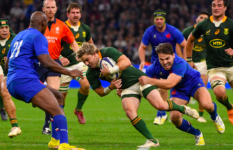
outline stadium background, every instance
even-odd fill
[[[114,47],[126,55],[136,67],[137,67],[140,62],[138,54],[138,49],[144,32],[149,26],[153,25],[153,13],[156,9],[161,8],[167,12],[166,22],[182,31],[187,27],[195,24],[195,22],[198,12],[203,11],[211,12],[210,5],[211,7],[211,0],[56,0],[58,9],[56,16],[59,19],[63,21],[67,21],[66,12],[66,8],[70,2],[78,2],[82,7],[82,15],[81,22],[89,25],[94,43],[100,48],[107,47]],[[35,11],[42,11],[42,4],[43,0],[0,0],[0,12],[1,18],[5,18],[9,19],[12,30],[17,33],[28,27],[31,14]],[[229,0],[229,5],[226,14],[228,17],[233,18],[233,0]],[[146,51],[146,61],[150,63],[151,49],[150,45]],[[70,87],[79,87],[78,82],[72,82]]]

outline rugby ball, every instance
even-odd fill
[[[101,59],[100,64],[100,68],[103,69],[103,63],[106,67],[107,65],[107,68],[111,68],[115,66],[116,64],[116,63],[112,58],[108,57],[105,57]],[[116,79],[120,76],[120,72],[116,72],[118,73],[111,74],[108,76],[106,77],[111,80]]]

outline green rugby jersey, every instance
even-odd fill
[[[147,75],[138,69],[132,66],[131,66],[121,72],[121,74],[118,79],[121,79],[122,81],[122,85],[121,89],[123,89],[127,88],[136,83],[139,81],[139,77],[144,75],[145,76]],[[100,68],[88,68],[86,75],[87,78],[93,90],[94,90],[102,85],[99,79],[111,82],[111,80],[102,75],[100,71]],[[116,63],[118,59],[123,54],[119,52],[119,51],[112,47],[107,47],[102,49],[101,49],[99,53],[99,57],[102,59],[104,57],[108,57],[112,58]]]
[[[10,33],[9,37],[8,37],[6,42],[5,45],[1,45],[0,43],[0,61],[1,59],[0,63],[4,73],[4,76],[7,76],[6,72],[4,68],[5,64],[4,57],[7,57],[7,54],[9,50],[11,42],[14,38],[16,35],[17,34],[11,33]]]
[[[88,42],[91,38],[90,28],[86,25],[80,22],[79,21],[78,27],[79,25],[78,31],[76,31],[73,29],[68,21],[66,21],[65,24],[69,27],[73,34],[78,45],[81,46],[83,42]],[[67,67],[71,66],[75,64],[79,63],[76,59],[74,53],[75,52],[71,49],[70,45],[63,41],[62,40],[61,46],[62,44],[62,49],[61,54],[62,56],[67,58],[70,62],[70,64],[65,67]]]
[[[206,19],[201,22],[197,24],[196,28],[192,31],[192,33],[195,38],[199,38],[203,34],[206,46],[206,53],[207,69],[209,69],[221,67],[229,67],[233,66],[233,58],[230,57],[225,51],[225,50],[229,48],[233,48],[233,20],[225,16],[223,19],[221,24],[220,24],[217,28],[213,22],[213,16],[209,17],[211,18]]]
[[[203,36],[200,37],[200,38],[194,41],[194,45],[192,55],[193,62],[197,63],[198,62],[204,61],[206,58],[206,47]],[[192,31],[193,31],[196,26],[195,24],[195,26],[191,26],[184,29],[182,33],[186,40],[188,39],[188,37]]]

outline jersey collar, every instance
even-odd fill
[[[98,54],[100,59],[102,59],[102,55],[99,50]]]
[[[68,25],[67,26],[71,28],[71,25],[68,20],[64,22]],[[80,27],[80,23],[81,24],[79,20],[78,26]]]
[[[226,21],[227,17],[226,15],[222,20],[222,23]],[[213,16],[210,16],[210,20],[213,24]]]

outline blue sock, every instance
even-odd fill
[[[56,130],[56,126],[53,120],[53,118],[51,118],[51,122],[52,132],[52,137],[57,140],[60,140],[59,136]]]
[[[158,110],[157,113],[157,118],[158,116],[161,117],[167,113],[164,111],[162,111]]]
[[[68,130],[66,117],[63,115],[57,115],[53,117],[53,123],[55,124],[56,128],[56,130],[60,138],[60,143],[68,143]]]
[[[182,131],[195,135],[198,135],[196,136],[200,135],[201,132],[197,129],[196,129],[193,127],[192,127],[191,123],[184,119],[183,118],[182,124],[178,127],[177,128]]]
[[[50,115],[51,114],[45,113],[45,122],[43,127],[43,131],[45,128],[49,128],[50,122],[51,122]]]
[[[211,117],[212,120],[215,120],[218,114],[217,113],[217,107],[215,103],[213,101],[214,107],[214,111],[210,113],[209,113]]]

